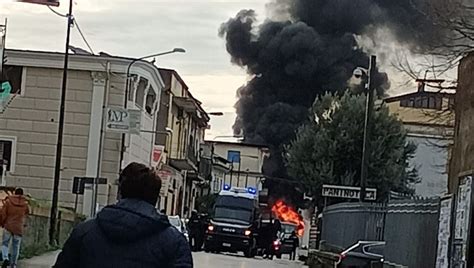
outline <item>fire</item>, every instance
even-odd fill
[[[272,212],[278,217],[280,221],[292,223],[297,225],[297,233],[299,237],[303,236],[304,230],[304,222],[301,215],[298,214],[293,208],[289,206],[282,200],[278,200],[273,206],[272,208]]]

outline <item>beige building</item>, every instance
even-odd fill
[[[219,192],[225,184],[234,187],[252,187],[261,190],[264,177],[262,173],[262,168],[265,157],[267,156],[269,152],[267,146],[246,143],[242,142],[209,141],[205,142],[213,148],[213,170],[211,186],[211,191],[215,193]]]
[[[36,199],[51,200],[52,194],[56,144],[57,140],[59,103],[64,55],[60,53],[12,50],[6,50],[7,61],[5,69],[5,78],[11,82],[16,96],[0,116],[0,155],[7,163],[7,170],[3,177],[7,186],[16,186],[25,188],[26,192]],[[116,182],[120,168],[122,133],[101,131],[105,110],[103,106],[111,108],[124,107],[126,71],[131,59],[107,56],[79,55],[72,54],[70,58],[68,76],[65,115],[65,122],[59,200],[62,205],[70,207],[75,206],[75,195],[71,193],[73,177],[107,177],[107,183],[99,186],[98,207],[116,201]],[[164,84],[159,69],[149,62],[140,61],[135,63],[131,69],[133,77],[128,98],[128,108],[139,110],[141,115],[141,129],[138,135],[126,134],[123,166],[135,160],[150,165],[155,135],[149,132],[154,130],[159,106],[158,104]],[[78,210],[89,216],[92,210],[90,185],[86,185],[85,194],[78,197]]]
[[[193,97],[188,87],[184,81],[175,70],[163,69],[159,69],[164,81],[165,87],[161,94],[160,109],[157,120],[157,134],[155,144],[163,150],[164,155],[161,168],[167,171],[167,175],[166,179],[168,186],[168,191],[163,192],[160,202],[160,208],[166,210],[167,214],[179,215],[183,212],[187,215],[195,206],[195,201],[200,193],[200,186],[205,183],[205,178],[202,177],[199,171],[200,159],[200,146],[204,141],[205,131],[208,125],[209,117],[201,106],[201,102]],[[183,185],[185,185],[185,193],[183,198]]]
[[[425,89],[426,85],[424,81],[421,81],[417,92],[402,95],[388,98],[384,100],[391,114],[395,114],[403,123],[408,133],[408,140],[413,142],[417,145],[417,149],[414,159],[412,159],[412,165],[418,168],[419,174],[421,178],[421,182],[415,186],[416,194],[425,197],[437,196],[447,193],[448,187],[447,181],[448,161],[450,154],[450,148],[453,142],[454,124],[454,93],[427,91]]]

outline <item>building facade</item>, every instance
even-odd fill
[[[438,196],[447,193],[448,167],[448,162],[450,155],[450,149],[453,141],[454,125],[454,93],[425,91],[425,83],[420,81],[419,90],[416,92],[385,99],[387,105],[391,114],[395,114],[403,123],[408,135],[408,140],[417,145],[417,149],[411,164],[418,169],[421,182],[415,186],[415,192],[417,196],[428,197]]]
[[[264,175],[262,173],[262,168],[265,157],[268,155],[269,151],[267,147],[263,145],[250,144],[242,142],[208,141],[206,143],[208,147],[212,148],[213,162],[211,188],[211,192],[218,193],[226,185],[233,187],[251,187],[261,190],[264,179]]]
[[[150,165],[155,135],[146,131],[155,129],[160,97],[164,84],[159,71],[153,64],[143,61],[136,62],[131,69],[133,77],[127,101],[128,108],[140,111],[141,119],[140,133],[136,135],[126,134],[122,145],[122,134],[117,132],[108,132],[103,128],[106,108],[123,108],[125,99],[126,70],[132,59],[107,56],[81,55],[72,54],[70,58],[67,85],[64,134],[59,199],[61,206],[75,207],[86,215],[90,215],[93,208],[103,206],[116,200],[118,174],[121,168],[133,161]],[[7,164],[3,176],[6,186],[23,187],[34,199],[51,200],[52,194],[58,126],[58,116],[64,55],[59,53],[12,50],[6,50],[7,62],[4,68],[4,78],[11,83],[15,97],[0,115],[0,154]],[[99,185],[97,204],[92,205],[92,193],[90,185],[86,185],[85,193],[76,197],[72,192],[73,177],[107,178],[107,183]]]
[[[158,114],[156,126],[156,138],[155,145],[162,151],[164,156],[161,162],[161,169],[165,169],[167,176],[166,180],[169,186],[168,191],[163,192],[160,202],[160,208],[165,210],[167,214],[176,215],[184,214],[189,215],[190,211],[195,208],[195,202],[201,192],[200,187],[206,183],[205,178],[201,175],[200,168],[200,146],[204,141],[205,130],[208,128],[209,117],[202,107],[201,102],[192,95],[188,87],[184,81],[175,70],[165,69],[159,69],[164,81],[165,87],[161,94],[160,111]]]

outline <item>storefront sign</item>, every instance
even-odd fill
[[[361,188],[359,187],[342,186],[336,185],[323,185],[322,194],[322,196],[327,197],[331,197],[351,199],[359,199],[360,197],[360,192]],[[376,194],[377,190],[373,188],[366,188],[366,200],[370,200],[375,201],[376,199]]]

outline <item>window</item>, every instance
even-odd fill
[[[147,85],[147,80],[142,78],[140,78],[139,82],[136,89],[135,96],[135,103],[138,107],[143,108],[145,97],[145,92]]]
[[[237,151],[229,150],[227,156],[227,160],[232,163],[239,163],[240,161],[240,151]]]
[[[137,76],[135,75],[131,75],[128,80],[129,84],[128,85],[129,92],[128,93],[128,101],[133,101],[134,91],[135,93],[134,89],[135,81],[137,80]]]
[[[11,167],[11,163],[12,143],[14,142],[10,141],[2,141],[4,140],[0,141],[0,157],[1,155],[0,163],[2,166],[6,164],[6,170],[9,171],[10,171]]]
[[[434,109],[441,110],[442,108],[442,97],[438,96],[420,95],[418,96],[400,100],[400,106],[403,107],[419,108],[424,109]]]
[[[14,137],[0,137],[0,166],[3,169],[3,165],[4,162],[6,166],[6,171],[13,172],[14,172],[16,151],[16,138]],[[3,171],[3,170],[0,173],[0,178]]]
[[[155,110],[156,94],[153,89],[154,88],[150,87],[146,98],[145,109],[148,114],[151,115],[153,114]]]
[[[12,88],[12,93],[18,94],[22,93],[21,92],[23,81],[23,67],[19,66],[13,66],[5,65],[3,69],[3,77],[2,81],[9,81]]]

